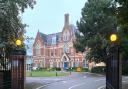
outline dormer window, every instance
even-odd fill
[[[56,36],[54,37],[52,37],[52,44],[56,44]]]

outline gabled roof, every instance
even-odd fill
[[[62,32],[61,32],[50,34],[47,35],[40,32],[39,33],[40,35],[45,44],[45,45],[49,46],[54,45],[52,44],[52,40],[55,36],[56,40],[56,43],[55,44],[58,44],[61,40]],[[74,34],[75,36],[76,29],[74,25],[72,23],[70,26],[69,24],[69,29],[73,36]]]
[[[52,38],[55,37],[56,37],[56,45],[60,40],[61,36],[61,32],[50,34],[47,35],[40,32],[40,35],[43,40],[45,43],[45,44],[49,46],[52,45]]]
[[[70,58],[67,53],[64,53],[61,58],[61,61],[65,61],[63,60],[64,56],[67,60],[68,61],[70,61]]]
[[[47,35],[40,32],[40,35],[44,42],[48,41],[47,40]]]
[[[76,30],[77,31],[76,27],[72,24],[70,25],[71,29],[70,29],[75,35]]]

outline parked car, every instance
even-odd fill
[[[38,69],[38,67],[34,67],[31,69],[36,70]]]

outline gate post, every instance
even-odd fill
[[[112,34],[111,37],[111,41],[112,43],[109,51],[108,54],[107,62],[105,63],[107,63],[106,78],[106,89],[122,89],[122,64],[120,55],[119,50],[120,52],[118,43],[116,43],[117,38],[116,35],[117,34]]]
[[[11,59],[11,81],[12,79],[11,89],[24,89],[25,74],[25,59],[26,51],[25,50],[17,49],[18,50],[14,50],[12,51],[10,59]]]

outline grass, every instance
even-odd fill
[[[33,71],[29,72],[31,71],[26,71],[26,76],[29,77],[48,77],[57,76],[55,75],[60,76],[65,76],[69,74],[70,73],[65,72],[61,72],[59,71],[58,70],[57,75],[55,71]]]

